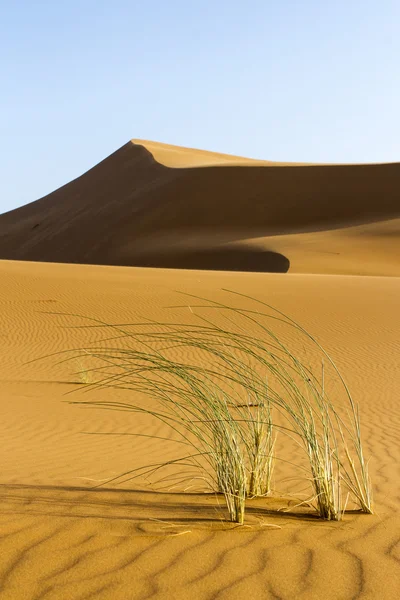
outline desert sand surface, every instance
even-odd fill
[[[1,441],[0,512],[0,600],[56,600],[217,599],[382,600],[397,598],[400,591],[400,419],[399,415],[400,357],[400,165],[291,166],[262,163],[135,140],[83,176],[46,197],[0,217],[0,437]],[[311,511],[294,509],[290,466],[278,469],[273,497],[249,500],[244,527],[229,524],[223,500],[215,494],[160,488],[150,481],[109,482],[122,472],[177,456],[171,429],[148,416],[70,404],[69,400],[127,400],[130,391],[91,388],[83,377],[90,366],[76,361],[61,362],[59,352],[103,343],[104,330],[80,327],[91,317],[109,323],[134,323],[144,320],[191,322],[197,310],[182,292],[218,301],[228,301],[226,288],[268,302],[301,323],[331,353],[360,407],[363,438],[373,486],[375,515],[348,511],[341,522],[322,522]],[[296,458],[293,446],[281,439],[282,451],[289,461]],[[250,299],[240,298],[240,307],[254,308]],[[185,359],[177,348],[176,359]],[[216,324],[224,318],[216,312]]]

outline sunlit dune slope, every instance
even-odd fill
[[[189,148],[147,140],[133,139],[132,143],[143,146],[149,151],[157,162],[171,168],[186,168],[216,166],[276,166],[290,164],[270,161],[260,160],[197,149]]]
[[[42,199],[0,216],[0,258],[60,262],[255,271],[399,275],[400,269],[400,164],[352,165],[296,165],[264,162],[155,143],[134,141],[127,144],[85,174]]]

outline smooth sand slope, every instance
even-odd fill
[[[322,273],[381,275],[400,275],[400,164],[356,165],[295,165],[260,161],[136,140],[127,144],[82,176],[38,201],[0,216],[0,258],[26,260],[95,264],[277,272]]]
[[[50,264],[0,261],[0,437],[1,441],[0,572],[1,600],[73,600],[200,599],[350,599],[391,600],[398,597],[400,586],[400,550],[399,477],[400,449],[399,388],[400,279],[396,277],[237,273]],[[78,371],[85,367],[71,363],[56,364],[56,357],[26,365],[27,361],[55,352],[91,344],[105,336],[96,330],[67,328],[84,321],[48,312],[76,313],[116,323],[136,322],[143,317],[165,320],[172,313],[166,307],[184,302],[174,289],[217,299],[224,299],[223,286],[269,301],[298,320],[328,348],[342,370],[361,408],[365,450],[371,459],[370,468],[374,485],[376,516],[349,514],[339,523],[321,521],[295,512],[286,493],[293,485],[284,478],[291,473],[281,469],[275,499],[249,502],[246,527],[234,528],[226,522],[226,509],[212,494],[158,493],[138,482],[91,491],[89,487],[129,469],[173,456],[177,449],[168,442],[128,435],[134,433],[170,438],[170,429],[144,416],[72,406],[62,401],[70,399],[129,399],[129,393],[104,390],[86,394]],[[192,315],[187,307],[174,310],[174,318],[184,320]],[[297,459],[292,448],[286,442],[281,450],[288,460]]]

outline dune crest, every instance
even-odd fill
[[[146,140],[136,139],[132,139],[130,143],[145,147],[152,155],[157,162],[171,168],[185,168],[215,166],[277,166],[291,163],[282,163],[270,161],[254,159],[209,151],[184,147]]]
[[[400,275],[400,235],[390,221],[400,217],[400,164],[362,165],[287,165],[253,160],[155,143],[156,142],[130,142],[81,176],[43,198],[0,216],[0,258],[37,261],[139,266],[159,266],[213,269],[212,254],[216,257],[214,269],[230,270],[232,261],[222,259],[236,253],[242,257],[248,252],[248,259],[241,260],[237,267],[243,270],[270,271],[270,253],[281,254],[292,272]],[[381,274],[372,258],[376,252],[385,268]],[[350,230],[356,225],[367,229]],[[359,243],[363,235],[368,243]],[[330,233],[321,237],[323,231]]]

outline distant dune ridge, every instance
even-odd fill
[[[350,165],[308,165],[266,162],[134,139],[80,177],[43,198],[0,216],[0,258],[7,259],[112,265],[256,271],[382,275],[400,275],[400,164]]]

